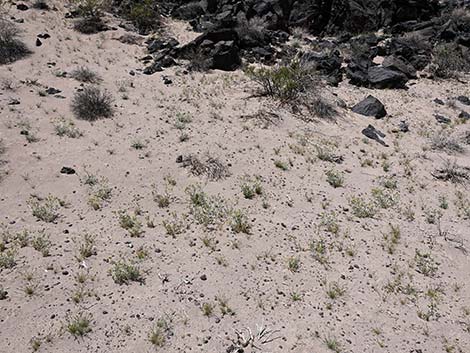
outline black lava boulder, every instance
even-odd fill
[[[372,116],[378,119],[385,117],[387,114],[386,110],[383,104],[376,98],[370,95],[362,101],[356,104],[352,109],[352,111],[358,114],[366,116]]]
[[[369,68],[368,73],[368,81],[372,87],[381,89],[388,88],[405,88],[406,83],[408,80],[407,76],[401,72],[396,71],[385,67],[374,66]]]

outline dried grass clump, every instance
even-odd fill
[[[191,173],[197,176],[206,176],[209,180],[213,180],[215,181],[220,180],[230,175],[227,166],[223,163],[217,158],[207,155],[203,159],[197,158],[199,157],[193,155],[189,155],[181,161],[184,167],[190,168]]]

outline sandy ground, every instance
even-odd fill
[[[414,352],[470,352],[470,287],[469,236],[470,198],[466,185],[438,180],[432,175],[447,159],[470,168],[468,145],[462,153],[430,150],[430,138],[443,127],[434,118],[435,112],[450,117],[453,122],[446,130],[459,138],[469,131],[468,124],[456,124],[458,113],[469,108],[460,104],[439,106],[432,101],[437,97],[446,102],[459,95],[470,96],[468,83],[422,79],[412,82],[408,90],[370,90],[343,83],[337,88],[324,87],[321,93],[352,106],[371,93],[385,103],[389,114],[384,120],[363,117],[341,108],[336,121],[307,122],[267,99],[251,97],[255,86],[242,72],[184,73],[182,66],[149,76],[141,74],[144,46],[123,44],[115,39],[125,32],[121,29],[88,36],[76,33],[61,7],[58,11],[12,11],[11,15],[25,19],[23,39],[34,52],[29,58],[0,67],[1,86],[0,97],[0,136],[7,151],[0,158],[7,161],[0,187],[0,220],[7,250],[14,252],[15,267],[0,269],[0,284],[9,294],[0,304],[0,352],[31,352],[34,346],[44,352],[225,352],[236,338],[236,331],[264,327],[273,332],[270,341],[255,340],[256,348],[247,346],[245,352]],[[114,95],[115,117],[91,123],[74,118],[69,105],[80,83],[69,77],[59,77],[57,73],[71,71],[84,65],[102,76],[101,86]],[[198,184],[209,195],[219,195],[231,208],[242,210],[251,225],[250,234],[236,233],[230,228],[230,218],[209,229],[195,221],[186,188]],[[193,174],[176,162],[177,156],[190,154],[203,158],[207,153],[226,164],[231,175],[216,182]],[[380,208],[373,218],[358,218],[350,201],[355,197],[371,202],[374,187],[393,199],[389,208]],[[50,194],[66,202],[58,210],[59,217],[51,223],[38,220],[33,214],[30,201]],[[139,268],[146,283],[116,284],[110,272],[116,261],[125,260]],[[111,197],[96,211],[88,203],[95,189],[84,182],[92,174],[111,189]],[[32,238],[45,233],[50,239],[50,256],[10,239],[27,230]],[[119,211],[135,216],[142,225],[141,237],[132,237],[119,223]],[[57,135],[54,127],[58,119],[71,120],[84,135],[76,139]],[[70,324],[80,314],[89,316],[91,332],[76,338],[69,332]],[[363,137],[359,132],[370,123],[386,134],[387,148]],[[155,347],[148,339],[160,318],[168,323],[163,347]],[[85,233],[95,236],[94,255],[77,261],[78,249]],[[266,126],[255,119],[242,118],[264,110],[277,113],[280,120]],[[247,200],[240,189],[248,181],[258,179],[263,193]],[[163,226],[174,218],[185,219],[185,230],[172,237]],[[317,148],[328,149],[345,160],[339,164],[318,159]],[[333,188],[327,181],[326,171],[337,171],[345,178],[343,187]],[[183,24],[177,23],[170,28],[184,42],[194,37]],[[153,195],[168,193],[170,206],[160,209]],[[182,133],[174,124],[182,114],[192,117]],[[50,86],[60,90],[63,98],[39,93]],[[408,133],[395,132],[402,119],[411,125]],[[41,47],[35,47],[36,34],[50,33]],[[401,233],[398,240],[391,242],[391,225]],[[63,166],[74,168],[74,176],[59,173]],[[310,249],[312,242],[324,244],[324,251]],[[390,189],[383,188],[384,180],[397,184]],[[285,163],[287,171],[274,166],[276,161]],[[163,77],[170,77],[173,83],[165,86]],[[29,130],[29,142],[20,131]],[[15,98],[20,104],[8,105]]]

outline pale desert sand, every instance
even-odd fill
[[[12,89],[0,88],[0,137],[5,145],[3,176],[0,186],[0,220],[4,237],[27,230],[33,238],[43,230],[50,240],[50,256],[44,257],[30,245],[22,247],[11,241],[4,252],[14,248],[16,267],[0,269],[0,283],[9,296],[0,302],[0,352],[29,352],[37,341],[41,352],[225,352],[236,338],[236,332],[263,326],[274,331],[270,343],[255,342],[259,348],[246,347],[245,352],[329,352],[336,340],[341,352],[470,352],[470,264],[468,254],[470,198],[466,184],[437,180],[432,174],[448,160],[470,168],[468,145],[462,153],[430,150],[431,137],[441,129],[433,114],[448,116],[455,122],[460,111],[470,109],[460,104],[439,106],[432,101],[437,97],[446,102],[459,95],[470,96],[469,84],[453,80],[435,81],[424,78],[412,82],[407,90],[372,90],[341,83],[338,88],[324,87],[322,94],[333,102],[343,100],[349,108],[371,93],[384,103],[389,114],[383,121],[364,117],[339,107],[336,121],[306,121],[268,99],[251,97],[256,86],[241,72],[184,73],[184,66],[147,76],[138,71],[144,66],[138,59],[146,55],[145,46],[123,44],[115,39],[126,32],[120,29],[95,35],[78,34],[64,17],[65,9],[57,11],[11,11],[11,15],[25,19],[23,38],[34,53],[28,58],[0,67],[0,79],[12,82]],[[115,116],[91,123],[74,118],[69,105],[80,83],[72,78],[57,77],[56,73],[84,66],[101,75],[101,85],[114,96]],[[194,220],[186,188],[199,184],[208,195],[220,195],[232,209],[242,210],[251,225],[250,234],[236,233],[230,228],[230,216],[220,225],[207,229]],[[203,158],[206,153],[226,164],[231,175],[218,181],[196,176],[176,162],[177,157],[191,154]],[[374,218],[357,218],[350,201],[355,195],[371,201],[374,187],[394,199],[390,208],[379,208]],[[66,202],[53,223],[36,220],[29,203],[33,195],[42,198],[52,195]],[[118,285],[109,272],[120,258],[138,266],[146,282]],[[111,188],[111,197],[96,211],[88,203],[95,189],[84,182],[89,173]],[[75,339],[66,326],[79,313],[90,316],[91,333]],[[143,224],[141,237],[132,237],[119,224],[119,210],[135,216]],[[84,135],[78,138],[58,137],[53,124],[60,118],[72,121]],[[163,347],[154,347],[148,337],[160,317],[170,324]],[[78,247],[85,233],[95,236],[95,255],[77,261]],[[370,123],[385,133],[389,148],[364,138],[360,133]],[[263,192],[252,199],[245,199],[240,186],[258,177]],[[274,111],[280,118],[273,125],[242,118],[263,111]],[[168,234],[162,222],[171,222],[175,214],[188,227],[173,237]],[[327,182],[326,172],[332,170],[343,173],[344,185],[335,189]],[[182,23],[168,24],[181,41],[195,38]],[[318,159],[318,146],[344,158],[341,164]],[[459,139],[469,132],[468,125],[452,123],[446,130]],[[160,209],[153,194],[169,194],[170,206]],[[183,113],[192,117],[182,133],[174,124]],[[59,89],[63,98],[38,93],[48,87]],[[50,33],[41,47],[35,48],[36,34]],[[410,132],[395,132],[401,120],[409,122]],[[30,143],[19,131],[27,129],[38,140]],[[391,225],[401,233],[395,245],[391,240]],[[74,176],[59,173],[63,166],[75,169]],[[233,312],[223,314],[222,297]],[[276,160],[285,163],[287,171],[275,166]],[[170,77],[173,83],[165,86],[162,77]],[[397,188],[385,189],[384,179]],[[180,142],[181,133],[187,134],[188,140]],[[333,299],[335,284],[341,289]],[[21,104],[7,105],[14,98]],[[156,227],[147,227],[150,219]]]

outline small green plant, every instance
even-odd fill
[[[166,343],[168,339],[172,336],[172,325],[171,321],[165,318],[159,318],[149,334],[149,340],[155,348],[159,348],[163,347]]]
[[[50,256],[51,240],[50,242],[49,237],[44,231],[40,231],[36,236],[35,235],[31,241],[31,246],[37,251],[41,252],[42,256],[46,257]]]
[[[394,254],[397,246],[398,246],[401,237],[401,233],[399,225],[395,226],[391,224],[390,225],[390,232],[384,235],[384,238],[385,242],[384,246],[389,254]]]
[[[324,339],[325,344],[327,347],[327,348],[336,353],[340,353],[342,350],[341,346],[337,339],[334,337],[329,336]]]
[[[382,186],[387,189],[392,190],[393,190],[397,189],[398,185],[398,180],[394,177],[384,177],[380,182],[381,186]]]
[[[330,299],[334,300],[339,298],[343,296],[346,292],[346,290],[336,282],[332,282],[334,283],[330,283],[327,288],[327,294]]]
[[[173,217],[169,220],[164,220],[162,223],[164,228],[165,228],[167,235],[172,236],[170,237],[176,238],[176,235],[181,234],[184,232],[187,227],[186,220],[184,216],[181,220],[177,214],[173,212],[171,215]]]
[[[344,175],[340,172],[334,170],[330,170],[326,172],[327,180],[328,183],[335,188],[342,187],[344,183]]]
[[[0,269],[8,269],[12,268],[17,265],[16,264],[15,255],[16,257],[16,253],[13,249],[10,249],[0,252]]]
[[[38,337],[34,337],[30,340],[31,348],[33,351],[34,352],[38,351],[40,349],[42,342]]]
[[[275,166],[280,169],[284,171],[287,171],[289,169],[289,165],[285,162],[279,160],[275,160],[274,163]]]
[[[201,239],[205,247],[209,248],[212,252],[216,251],[216,242],[214,239],[207,236],[203,236]]]
[[[53,122],[54,129],[57,135],[61,137],[64,136],[71,138],[79,138],[79,137],[83,136],[83,134],[75,125],[73,121],[64,119],[64,117]]]
[[[40,199],[36,197],[31,197],[28,203],[32,210],[33,215],[39,220],[50,223],[55,221],[59,216],[58,212],[59,208],[64,206],[65,204],[63,201],[56,197],[49,194],[45,199]]]
[[[445,210],[449,208],[449,204],[447,199],[445,195],[440,195],[438,198],[440,208]]]
[[[468,197],[466,197],[465,193],[459,190],[457,190],[455,194],[456,196],[454,203],[457,208],[459,217],[461,217],[465,219],[469,219],[470,217],[470,201]]]
[[[96,237],[92,235],[88,234],[84,234],[78,246],[78,253],[77,258],[79,261],[83,261],[83,260],[92,256],[96,254],[95,241]]]
[[[248,184],[246,183],[242,185],[241,188],[243,194],[246,199],[252,199],[254,198],[256,194],[252,187]]]
[[[320,226],[327,232],[333,234],[338,234],[340,229],[338,218],[336,213],[334,212],[331,212],[327,213],[322,213],[321,215],[321,219]]]
[[[85,336],[92,331],[91,324],[91,315],[82,312],[70,317],[67,319],[66,328],[69,333],[75,337],[81,337]]]
[[[246,215],[243,211],[239,210],[236,210],[232,213],[231,228],[235,233],[242,233],[249,234],[250,232],[251,226],[248,219]]]
[[[421,252],[418,250],[416,250],[415,255],[415,260],[417,271],[425,276],[430,277],[434,277],[439,267],[438,263],[435,260],[430,252],[429,253],[425,253]]]
[[[290,272],[298,272],[300,268],[300,259],[297,257],[291,256],[293,257],[289,257],[287,262],[287,266]]]
[[[313,240],[310,245],[310,249],[315,260],[324,265],[328,263],[328,248],[326,243],[325,240],[321,239],[319,240]]]
[[[27,247],[30,243],[31,238],[30,233],[29,231],[25,229],[21,232],[18,232],[15,237],[15,243],[21,248]]]
[[[123,229],[127,230],[130,236],[133,237],[140,237],[144,231],[142,228],[142,223],[138,220],[136,215],[130,215],[123,211],[119,211],[119,224]]]
[[[138,267],[130,263],[123,261],[119,261],[113,264],[111,271],[111,275],[115,283],[120,285],[124,284],[128,284],[131,282],[136,282],[143,283],[144,280]]]
[[[203,313],[203,315],[208,317],[212,316],[214,309],[214,308],[213,304],[205,302],[204,304],[203,302],[201,309]]]
[[[162,208],[166,208],[169,207],[170,203],[170,196],[168,193],[162,194],[160,194],[154,193],[154,201],[157,202],[158,207]]]
[[[356,197],[352,197],[349,201],[350,207],[351,205],[351,210],[354,215],[359,218],[373,218],[377,213],[377,209],[376,205],[372,202],[365,201],[363,198],[358,197],[354,196]]]
[[[144,150],[142,149],[146,148],[146,144],[142,141],[140,139],[136,139],[132,141],[131,146],[133,149],[138,150]]]
[[[105,204],[111,199],[112,193],[112,188],[108,184],[107,179],[103,178],[99,179],[95,176],[91,174],[87,174],[87,175],[84,181],[85,184],[91,186],[90,195],[88,199],[88,204],[95,210],[99,210],[103,208]]]
[[[192,122],[192,118],[190,114],[186,113],[182,113],[180,112],[176,114],[175,122],[174,124],[175,128],[179,130],[183,130],[186,129],[187,125],[191,123]]]
[[[208,228],[225,222],[231,211],[227,205],[225,200],[219,196],[209,196],[202,190],[200,186],[195,186],[193,185],[185,189],[190,198],[190,203],[191,213],[196,221],[200,224]]]
[[[383,209],[388,209],[395,206],[398,202],[397,198],[398,198],[396,194],[387,189],[379,188],[376,188],[372,189],[372,197],[377,205],[379,207]]]
[[[228,315],[235,315],[235,313],[231,307],[229,306],[228,301],[225,297],[219,296],[216,298],[219,305],[219,308],[223,316]]]
[[[241,185],[241,189],[243,194],[246,199],[252,199],[258,195],[262,195],[263,194],[263,190],[260,182],[257,178],[254,182],[250,180],[248,180]]]
[[[301,294],[297,292],[293,292],[292,291],[291,296],[292,301],[297,302],[297,301],[301,301],[302,299],[302,294]]]

